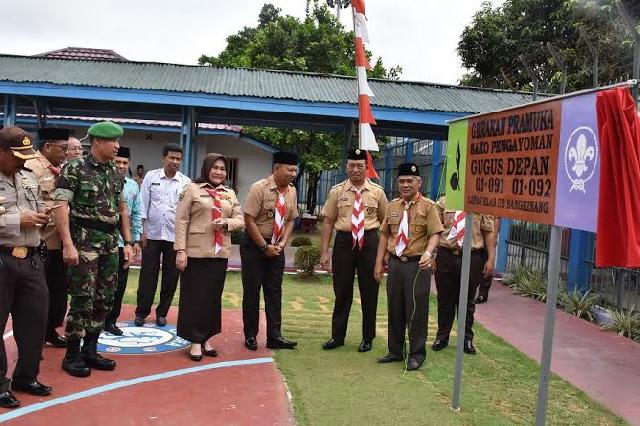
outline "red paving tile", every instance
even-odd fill
[[[599,402],[634,425],[640,425],[640,344],[610,332],[603,331],[595,325],[557,309],[552,360],[552,371],[586,393],[593,399]],[[488,302],[477,306],[475,319],[493,333],[499,336],[536,361],[540,361],[544,321],[544,304],[515,294],[507,287],[495,282],[491,289]]]
[[[192,425],[247,424],[292,425],[294,421],[284,382],[274,363],[270,362],[265,364],[234,366],[195,372],[176,377],[133,385],[51,407],[10,420],[6,424],[25,425],[71,424],[109,425],[113,424],[142,425],[150,424],[159,425],[186,424]],[[41,381],[54,387],[54,393],[48,398],[33,397],[25,394],[17,394],[24,406],[65,396],[106,384],[170,371],[222,362],[270,357],[273,353],[264,347],[264,335],[259,336],[259,350],[255,352],[246,350],[243,345],[242,322],[241,311],[226,309],[223,313],[223,332],[212,340],[219,354],[217,358],[206,358],[201,362],[193,362],[187,356],[186,349],[163,353],[140,355],[108,355],[119,361],[115,372],[93,371],[89,378],[74,378],[61,371],[60,364],[65,350],[46,347],[39,377]],[[6,340],[11,368],[15,365],[15,342],[10,338]],[[123,307],[122,319],[134,318],[132,307]],[[171,309],[168,322],[176,324],[176,310]],[[0,416],[8,411],[0,409]]]

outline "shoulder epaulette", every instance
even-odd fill
[[[370,184],[375,187],[383,190],[382,186],[381,186],[378,184],[372,181],[369,181]]]

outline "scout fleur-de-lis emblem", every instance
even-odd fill
[[[592,178],[597,167],[598,145],[597,138],[593,130],[590,127],[582,126],[574,130],[570,137],[565,152],[565,171],[572,184],[569,192],[578,190],[586,193],[585,184]]]

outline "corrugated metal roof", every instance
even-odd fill
[[[355,78],[332,75],[307,73],[234,68],[219,68],[143,62],[118,62],[86,61],[0,55],[0,80],[19,83],[46,83],[107,88],[185,92],[235,96],[243,96],[316,102],[341,103],[355,104],[357,100],[357,83]],[[522,104],[532,101],[530,94],[418,82],[383,80],[370,80],[370,85],[375,94],[371,101],[376,106],[428,111],[460,112],[469,113],[488,112]]]

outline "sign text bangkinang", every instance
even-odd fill
[[[449,134],[447,164],[447,203],[450,208],[533,222],[577,228],[591,231],[595,231],[598,194],[597,131],[595,124],[595,95],[584,95],[571,98],[533,104],[510,110],[477,116],[451,123]]]

